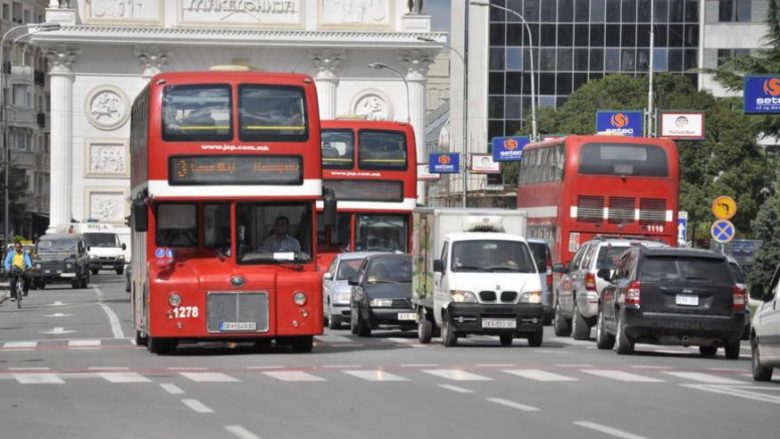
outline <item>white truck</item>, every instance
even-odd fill
[[[543,338],[543,309],[540,277],[531,252],[524,237],[526,229],[526,212],[517,210],[417,208],[413,215],[413,302],[418,312],[418,336],[421,343],[428,343],[434,334],[440,332],[444,346],[455,346],[459,337],[469,334],[498,335],[502,346],[511,345],[514,337],[526,338],[531,346],[540,346]]]
[[[114,271],[118,274],[123,274],[125,266],[125,255],[126,245],[122,243],[118,235],[111,224],[92,222],[85,223],[74,223],[69,225],[67,232],[78,233],[83,235],[88,246],[89,266],[92,274],[98,274],[100,269],[106,269]]]

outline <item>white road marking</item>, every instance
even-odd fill
[[[437,367],[438,365],[439,364],[435,364],[427,363],[428,364],[422,363],[418,363],[416,364],[401,364],[400,367],[407,367],[411,368],[424,367]]]
[[[186,393],[180,388],[172,383],[162,383],[161,382],[160,387],[168,393],[174,395],[180,395]]]
[[[22,349],[20,348],[28,349],[37,347],[37,342],[33,341],[22,341],[18,342],[8,342],[4,343],[3,348],[8,349]]]
[[[49,304],[49,306],[62,306],[66,305],[66,304],[60,301],[56,301],[53,303]]]
[[[672,367],[666,366],[646,365],[630,365],[630,367],[638,369],[643,369],[658,370],[669,369]]]
[[[101,340],[92,340],[86,339],[88,340],[69,340],[68,343],[69,348],[79,348],[92,347],[92,348],[101,346]]]
[[[487,398],[487,401],[497,404],[516,409],[518,410],[530,412],[535,411],[539,411],[539,409],[535,407],[503,399],[499,398]]]
[[[329,335],[315,336],[314,339],[323,343],[349,343],[355,341],[345,336],[332,334],[327,334]]]
[[[517,369],[513,370],[503,370],[503,372],[517,376],[541,382],[557,382],[578,381],[578,379],[576,378],[560,375],[541,370],[525,369]]]
[[[182,372],[179,374],[195,382],[238,382],[239,380],[223,373],[215,372]]]
[[[406,338],[392,337],[388,337],[390,338],[386,338],[382,339],[388,342],[398,343],[403,344],[410,344],[415,342],[418,340],[415,338]]]
[[[436,376],[447,379],[455,381],[492,381],[494,379],[483,376],[471,373],[458,369],[431,369],[429,370],[423,370],[423,372]]]
[[[409,381],[408,379],[397,375],[385,372],[381,370],[365,370],[347,371],[343,371],[343,373],[368,381],[379,382],[390,382]]]
[[[54,314],[46,315],[44,315],[44,317],[55,318],[64,317],[68,317],[73,316],[73,314],[55,313]]]
[[[718,376],[703,373],[691,372],[685,372],[665,371],[663,373],[680,378],[711,384],[744,384],[744,382]]]
[[[65,382],[55,374],[48,373],[18,374],[16,373],[12,375],[19,383],[24,384],[64,384]]]
[[[270,365],[268,366],[249,366],[248,365],[247,370],[265,370],[280,369],[284,369],[285,367],[286,366],[276,365]]]
[[[243,427],[238,425],[232,425],[230,426],[224,426],[224,429],[229,432],[235,436],[239,439],[262,439],[258,436],[257,436]]]
[[[623,439],[646,439],[642,436],[640,436],[630,433],[611,427],[605,425],[587,421],[575,421],[574,424],[584,428],[600,432],[611,436],[616,437]]]
[[[47,371],[51,369],[48,367],[9,367],[8,370],[11,371]]]
[[[454,385],[448,384],[438,384],[438,387],[455,392],[459,393],[468,394],[474,393],[474,391],[460,387]]]
[[[264,374],[275,379],[287,382],[316,382],[327,381],[322,378],[305,372],[299,371],[273,371],[271,372],[264,372]]]
[[[121,325],[117,316],[113,310],[107,305],[103,302],[103,294],[98,286],[94,285],[93,290],[98,298],[98,302],[101,307],[107,316],[109,320],[110,326],[115,339],[125,338]]]
[[[181,402],[194,411],[198,413],[204,414],[209,413],[213,413],[213,410],[196,399],[182,399]]]
[[[669,354],[675,354],[679,355],[686,354],[686,355],[692,353],[688,351],[677,350],[667,349],[653,349],[655,350],[651,350],[656,353]]]
[[[111,383],[147,383],[152,381],[138,373],[132,372],[102,372],[97,374]]]
[[[576,346],[592,346],[593,343],[591,341],[583,340],[574,340],[570,338],[562,337],[553,337],[548,341],[559,342],[565,344]]]
[[[204,371],[209,369],[206,367],[169,367],[166,369],[174,371]]]
[[[481,364],[476,364],[476,367],[514,367],[515,365],[516,364],[512,364],[506,363],[507,364],[495,363],[485,363]]]
[[[95,371],[126,371],[130,369],[129,367],[88,367],[88,370]]]
[[[712,371],[731,372],[744,372],[744,369],[740,368],[719,368],[715,367],[717,368],[707,368],[707,369]]]
[[[75,330],[65,330],[64,327],[55,327],[51,330],[38,332],[44,334],[49,334],[56,335],[72,333],[79,332]]]
[[[665,382],[663,380],[644,376],[622,371],[610,370],[601,370],[589,369],[587,370],[583,370],[583,372],[605,378],[627,382],[639,382],[652,383]]]
[[[555,364],[556,367],[573,368],[585,368],[594,367],[594,365],[590,364]]]
[[[761,393],[753,390],[779,390],[775,387],[763,387],[747,386],[746,388],[738,386],[731,386],[704,384],[684,384],[680,386],[730,396],[734,396],[746,399],[768,403],[776,404],[780,404],[780,397],[778,396]]]
[[[360,368],[364,366],[360,365],[354,365],[344,364],[342,365],[325,365],[321,366],[322,368],[331,369],[335,369],[354,368]]]

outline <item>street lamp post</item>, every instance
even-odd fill
[[[4,164],[4,238],[5,242],[9,241],[10,224],[9,217],[10,152],[10,148],[8,134],[8,105],[5,104],[5,82],[6,77],[5,66],[5,55],[4,51],[6,39],[9,35],[21,29],[27,29],[28,32],[16,38],[13,42],[14,44],[23,37],[27,36],[34,33],[60,30],[60,24],[54,23],[43,23],[37,24],[18,25],[8,30],[0,39],[0,104],[2,104],[2,112],[3,118],[2,122],[3,130],[2,136],[3,142]]]
[[[531,72],[531,96],[532,140],[538,140],[538,134],[536,114],[536,98],[535,73],[534,58],[533,54],[534,50],[532,33],[528,24],[522,15],[511,9],[485,1],[471,1],[470,5],[492,7],[512,14],[520,20],[524,27],[529,39],[529,48]]]
[[[394,69],[383,63],[375,62],[368,64],[368,67],[373,69],[380,70],[387,70],[391,72],[400,78],[403,82],[405,86],[406,94],[407,118],[407,123],[411,124],[410,113],[410,103],[409,90],[408,83],[404,75],[400,72]]]
[[[437,41],[435,39],[419,36],[417,40],[436,44],[445,48],[457,55],[461,61],[463,66],[463,122],[462,133],[463,151],[462,180],[462,206],[463,208],[467,207],[467,180],[468,146],[467,142],[468,132],[467,126],[468,122],[467,111],[468,111],[467,82],[467,78],[466,74],[467,66],[464,55],[451,46]]]

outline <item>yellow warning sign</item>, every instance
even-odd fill
[[[719,219],[728,220],[734,217],[736,213],[737,209],[737,205],[734,199],[728,196],[719,196],[713,201],[712,206],[712,211],[715,217]]]

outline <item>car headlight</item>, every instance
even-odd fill
[[[303,306],[307,303],[307,298],[305,293],[301,291],[298,291],[294,293],[293,298],[294,303],[299,306]]]
[[[73,264],[71,263],[66,263],[66,264],[65,268],[67,269],[71,269],[73,268]]]
[[[333,302],[337,304],[345,304],[349,303],[351,297],[351,293],[347,292],[343,292],[339,293],[335,293],[333,298]]]
[[[525,292],[520,295],[519,302],[522,303],[526,303],[537,304],[542,302],[542,291],[528,291],[530,292]]]
[[[392,305],[392,299],[371,299],[370,302],[370,306],[373,307],[391,307]]]
[[[120,255],[115,259],[122,261],[124,261],[124,255]]]
[[[469,291],[459,290],[451,290],[450,292],[452,300],[455,302],[470,303],[477,303],[478,301],[476,296],[473,292]]]

